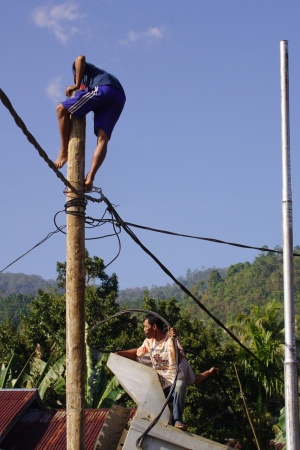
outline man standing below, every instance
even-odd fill
[[[173,392],[173,423],[175,427],[182,429],[187,429],[183,421],[183,415],[185,399],[186,385],[197,384],[203,381],[214,374],[217,369],[213,367],[207,371],[200,374],[195,374],[186,360],[182,346],[179,339],[176,335],[176,331],[172,328],[165,332],[162,320],[151,314],[147,314],[144,321],[144,333],[146,337],[141,347],[134,349],[115,352],[119,355],[134,360],[138,360],[149,353],[152,367],[156,370],[166,397],[167,397],[175,378],[176,370],[176,356],[173,338],[176,337],[177,345],[179,354],[179,366],[178,375],[175,388]]]
[[[90,111],[94,111],[94,132],[97,137],[97,144],[92,159],[91,165],[85,180],[85,191],[91,191],[93,187],[93,182],[95,175],[105,158],[107,151],[107,145],[115,125],[117,122],[123,109],[126,99],[124,91],[122,86],[116,77],[101,69],[87,62],[85,56],[81,55],[76,58],[73,64],[74,85],[68,86],[65,93],[68,98],[57,106],[57,113],[61,144],[60,150],[55,163],[56,168],[61,168],[66,162],[68,158],[68,146],[71,127],[70,113],[79,119],[87,115]]]

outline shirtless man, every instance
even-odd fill
[[[56,168],[62,168],[67,161],[68,157],[68,146],[71,127],[70,113],[80,119],[87,115],[90,111],[94,111],[94,132],[97,137],[97,144],[92,159],[90,169],[85,179],[85,191],[91,191],[93,187],[93,181],[96,173],[106,157],[108,140],[110,140],[113,129],[119,118],[124,106],[126,99],[123,87],[116,77],[101,69],[87,62],[84,55],[80,55],[75,60],[73,64],[74,85],[67,87],[65,92],[67,99],[58,105],[56,111],[57,113],[61,144],[60,150],[55,163]]]

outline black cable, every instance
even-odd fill
[[[143,245],[142,243],[132,231],[121,218],[107,198],[103,196],[103,200],[107,205],[109,210],[113,215],[119,224],[131,237],[163,270],[181,289],[184,292],[191,298],[195,301],[197,305],[225,331],[226,331],[233,340],[251,356],[258,362],[260,366],[264,368],[266,372],[270,372],[270,370],[265,364],[262,360],[261,360],[247,347],[214,315],[179,281],[175,277],[148,248]],[[283,380],[279,377],[275,377],[281,381]]]
[[[124,222],[126,225],[146,230],[175,236],[201,240],[217,243],[249,249],[259,250],[259,251],[276,253],[283,254],[283,251],[280,250],[270,249],[267,247],[259,247],[225,241],[217,239],[197,236],[194,235],[182,234],[170,231],[148,227],[128,222]],[[300,253],[293,253],[293,256],[300,256]]]
[[[119,230],[118,233],[115,227],[115,223],[113,221],[113,227],[115,234],[116,237],[118,241],[119,247],[118,253],[117,254],[109,263],[105,265],[103,270],[104,270],[117,259],[120,254],[121,250],[121,241],[119,235],[120,231],[121,233],[121,229],[119,226]]]
[[[64,206],[65,208],[65,212],[67,215],[71,215],[82,218],[85,218],[85,211],[87,203],[87,200],[84,198],[74,198],[69,200],[68,200]],[[67,208],[78,208],[78,210],[71,210],[71,211]]]
[[[57,215],[63,212],[67,214],[73,214],[79,216],[77,217],[82,217],[84,213],[61,210],[54,215],[54,223],[56,230],[51,232],[44,238],[27,251],[10,263],[0,271],[1,274],[3,272],[7,269],[28,254],[33,250],[45,242],[56,233],[60,232],[66,235],[66,232],[62,231],[66,228],[66,225],[59,226],[56,221]],[[121,229],[117,230],[116,231],[117,223],[111,219],[106,219],[103,224],[99,224],[92,228],[98,227],[103,225],[107,223],[111,223],[113,227],[114,231],[113,233],[101,236],[90,238],[85,238],[85,240],[93,240],[116,236],[118,241],[118,249],[117,254],[108,264],[104,266],[103,270],[104,270],[117,259],[120,254],[121,250],[121,243],[120,239],[118,235],[121,233]],[[73,202],[66,207],[74,206],[78,206],[83,204]],[[85,219],[89,220],[90,219],[95,220],[88,217]],[[85,202],[85,199],[80,199]],[[103,213],[105,214],[107,210]]]
[[[39,154],[45,161],[48,165],[55,173],[57,177],[61,179],[65,185],[67,187],[74,193],[80,197],[87,199],[93,202],[98,202],[98,203],[103,201],[103,196],[101,195],[100,199],[97,199],[77,190],[63,175],[57,168],[53,162],[42,148],[38,143],[34,137],[27,129],[25,124],[15,111],[10,101],[2,89],[0,89],[0,99],[5,107],[8,109],[14,119],[16,124],[23,132],[27,138],[30,143],[38,150]],[[223,241],[222,240],[195,236],[176,233],[143,226],[130,223],[126,223],[128,225],[139,228],[162,233],[203,240],[217,243],[221,243],[227,245],[236,246],[242,248],[255,249],[261,251],[266,251],[278,253],[283,253],[280,251],[274,250],[261,247],[250,246],[246,245]],[[294,256],[300,256],[300,253],[293,253]]]
[[[155,419],[151,423],[147,429],[143,432],[136,442],[136,448],[141,449],[142,442],[145,437],[156,424],[161,416],[171,397],[175,388],[178,375],[179,364],[178,349],[176,339],[173,337],[172,339],[174,344],[175,352],[176,366],[175,377],[169,393],[163,405],[162,406],[161,410]],[[86,338],[87,343],[93,350],[102,351],[102,349],[96,349],[92,347],[89,343],[89,339],[92,333],[99,327],[103,324],[112,319],[122,315],[135,312],[140,313],[153,315],[158,318],[162,320],[167,327],[167,329],[171,328],[169,323],[165,319],[155,312],[149,310],[137,309],[128,309],[119,312],[109,317],[94,325],[89,331],[87,335],[87,340]]]
[[[148,253],[173,280],[184,292],[196,302],[201,309],[202,309],[220,326],[243,348],[249,353],[250,352],[255,359],[261,364],[264,364],[250,350],[241,343],[235,335],[228,330],[222,322],[209,312],[206,307],[193,296],[171,273],[138,239],[130,229],[126,223],[122,221],[114,209],[111,203],[101,194],[100,199],[96,199],[77,190],[63,175],[56,167],[54,163],[50,159],[46,153],[38,143],[32,134],[26,128],[25,124],[15,111],[10,101],[2,89],[0,89],[0,99],[5,107],[7,108],[13,117],[17,126],[21,129],[31,144],[37,149],[39,154],[45,161],[48,165],[70,190],[81,198],[85,198],[94,202],[101,202],[104,200],[114,214],[117,220],[121,220],[122,226],[127,233]],[[265,251],[266,249],[262,248],[245,246],[241,244],[237,244],[225,242],[225,241],[214,240],[212,241],[216,242],[248,248],[259,249]],[[30,252],[34,247],[19,258]],[[271,251],[281,253],[274,250],[268,250],[267,251]],[[207,240],[211,240],[207,238],[200,238]],[[162,229],[160,232],[164,232]],[[190,237],[187,234],[186,237]]]
[[[88,223],[90,225],[94,222],[98,222],[98,224],[94,226],[90,226],[89,228],[95,228],[106,224],[107,223],[111,223],[113,227],[114,232],[110,234],[103,235],[90,238],[85,237],[85,241],[103,239],[103,238],[116,236],[118,243],[118,250],[116,255],[109,263],[104,266],[103,271],[110,265],[119,257],[121,250],[121,241],[118,235],[121,233],[121,229],[119,226],[119,230],[116,230],[117,224],[112,218],[103,220],[103,218],[107,211],[106,209],[101,219],[95,219],[89,216],[85,217],[85,223]],[[76,216],[83,217],[83,213],[78,213],[75,211],[68,211],[65,209],[66,214],[73,214]],[[61,210],[56,213],[54,217],[54,222],[56,227],[58,228],[58,225],[56,223],[56,218],[58,214],[64,212]],[[72,200],[72,204],[65,204],[65,208],[72,206],[79,206]],[[61,231],[65,234],[67,233]],[[104,223],[99,223],[102,222]]]
[[[268,252],[280,254],[283,254],[282,250],[272,249],[268,248],[267,246],[263,247],[249,246],[249,245],[231,242],[225,241],[218,239],[198,236],[186,234],[179,233],[171,231],[159,229],[151,227],[141,225],[129,222],[123,221],[124,225],[130,226],[148,231],[153,231],[153,232],[165,234],[173,236],[182,237],[206,241],[216,243],[233,246],[241,248],[257,250],[264,252]],[[89,217],[91,220],[100,222],[103,220]],[[293,256],[300,256],[300,253],[293,252]],[[109,219],[105,219],[105,223],[111,220]]]
[[[62,231],[66,226],[64,225],[62,226],[57,228],[56,230],[49,233],[48,234],[48,235],[30,249],[17,258],[1,270],[0,269],[0,273],[4,272],[5,270],[18,261],[29,253],[40,245],[42,244],[55,234]]]
[[[184,292],[191,298],[195,301],[195,303],[227,333],[234,341],[257,361],[265,368],[266,368],[265,364],[248,348],[216,317],[179,281],[175,277],[148,248],[146,248],[133,232],[120,217],[117,212],[109,201],[105,196],[103,200],[107,205],[109,210],[113,215],[119,224],[126,232],[162,269],[181,289]]]

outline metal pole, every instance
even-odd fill
[[[283,233],[283,266],[284,288],[284,311],[285,333],[285,355],[284,368],[285,402],[286,426],[286,446],[287,450],[300,450],[299,437],[298,383],[297,374],[297,364],[295,334],[294,301],[293,257],[293,234],[292,211],[291,171],[290,156],[289,110],[289,86],[288,63],[288,41],[280,41],[280,65],[281,87],[281,120],[282,142],[282,174],[283,180],[282,203]]]
[[[85,341],[85,315],[84,311],[85,295],[85,224],[84,220],[85,206],[84,200],[70,191],[67,194],[66,220],[67,226],[66,249],[66,374],[67,433],[67,450],[85,450],[85,351],[84,347]],[[68,169],[67,178],[79,191],[83,191],[84,187],[85,143],[85,119],[80,120],[71,116],[72,127],[69,141],[68,154]]]

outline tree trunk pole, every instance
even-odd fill
[[[69,190],[66,195],[67,204],[66,213],[67,232],[66,237],[66,379],[67,431],[67,450],[85,450],[85,348],[85,314],[84,310],[85,298],[85,224],[84,220],[85,206],[85,200]],[[80,120],[71,116],[72,127],[68,147],[68,156],[67,179],[78,190],[83,192],[84,188],[85,150],[85,119]]]

